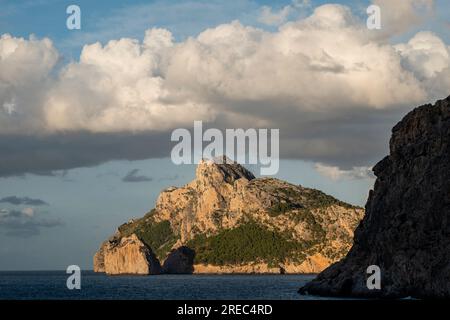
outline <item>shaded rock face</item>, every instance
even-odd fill
[[[185,246],[180,247],[180,248],[172,250],[164,262],[163,267],[163,272],[169,274],[189,274],[193,273],[194,269],[194,262],[195,252],[191,249]]]
[[[301,289],[300,292],[323,295],[383,297],[419,297],[450,298],[450,97],[433,105],[424,105],[412,111],[399,123],[394,127],[390,144],[390,154],[375,166],[373,170],[377,178],[373,191],[370,192],[365,216],[355,232],[354,245],[346,257],[324,271],[314,280]],[[367,274],[366,270],[369,265],[378,265],[381,270],[381,289],[368,290],[366,283]]]
[[[94,262],[94,271],[99,272],[104,272],[111,275],[126,274],[146,275],[153,274],[159,274],[161,271],[160,263],[153,253],[151,249],[140,240],[138,238],[134,233],[130,236],[105,242],[99,252],[95,255]]]
[[[218,163],[211,161],[201,161],[196,170],[196,178],[185,186],[166,188],[158,197],[155,208],[143,217],[119,226],[118,230],[111,243],[134,234],[156,254],[160,261],[165,261],[163,271],[169,273],[247,272],[252,273],[278,273],[282,270],[287,273],[304,273],[319,272],[345,255],[351,247],[354,230],[363,216],[363,209],[342,202],[319,191],[272,178],[257,178],[249,171],[235,162]],[[108,261],[103,258],[110,249],[108,244],[102,246],[94,258],[97,270],[107,269]],[[195,257],[188,250],[195,250]]]

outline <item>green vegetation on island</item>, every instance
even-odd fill
[[[232,229],[226,229],[217,234],[208,237],[204,234],[198,235],[188,242],[187,246],[195,251],[195,262],[198,263],[218,265],[239,264],[262,261],[274,265],[284,261],[288,258],[295,256],[302,260],[301,251],[304,249],[303,244],[290,239],[285,235],[271,230],[252,221],[250,221]]]
[[[119,227],[120,233],[124,236],[128,236],[135,233],[139,239],[151,248],[160,261],[164,260],[174,244],[175,244],[178,238],[173,232],[170,225],[170,222],[166,220],[159,222],[155,222],[152,216],[153,212],[150,212],[141,219],[123,225]]]

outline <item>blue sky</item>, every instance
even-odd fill
[[[58,42],[71,37],[73,32],[86,33],[110,30],[120,36],[142,36],[142,31],[153,26],[168,28],[180,39],[194,35],[206,28],[237,19],[246,24],[262,26],[257,20],[259,11],[263,5],[270,6],[275,11],[293,3],[288,0],[271,1],[267,0],[249,0],[221,1],[217,0],[203,1],[190,0],[186,1],[179,0],[169,1],[158,0],[154,1],[134,0],[125,1],[109,0],[82,1],[50,0],[24,1],[1,0],[0,25],[2,32],[10,32],[17,36],[27,37],[31,32],[40,37],[49,37]],[[329,3],[336,3],[349,6],[359,17],[364,17],[366,8],[372,2],[368,0],[336,0],[331,2],[323,0],[312,0],[310,7],[304,8],[307,13],[321,5]],[[82,10],[83,31],[69,31],[65,26],[67,16],[66,7],[72,4],[77,4]],[[446,20],[449,4],[446,0],[436,0],[436,17],[433,21]],[[109,21],[126,21],[127,25],[105,25],[103,21]],[[130,18],[129,13],[135,13],[135,17],[149,17],[146,21],[139,19],[135,21],[125,20]],[[433,22],[429,22],[430,27],[435,24]],[[99,37],[98,40],[107,40]],[[140,8],[140,12],[134,10]],[[437,29],[434,31],[446,31]],[[137,30],[138,25],[141,30]]]
[[[0,4],[3,9],[0,15],[0,31],[12,33],[16,36],[28,37],[32,33],[39,37],[48,37],[55,41],[56,46],[63,50],[67,57],[76,58],[84,44],[99,41],[104,42],[122,37],[143,38],[145,30],[155,26],[169,29],[179,41],[190,36],[194,36],[207,28],[234,20],[238,20],[247,25],[251,25],[271,29],[258,22],[258,15],[262,6],[266,5],[278,10],[292,3],[287,0],[274,1],[266,0],[245,0],[227,1],[213,0],[197,1],[193,0],[189,1],[176,0],[172,1],[149,1],[137,0],[125,1],[110,0],[83,1],[55,0],[25,1],[15,1],[1,0]],[[65,26],[67,17],[66,10],[67,6],[73,4],[80,6],[82,14],[82,30],[68,30]],[[357,14],[363,15],[369,1],[361,0],[336,1],[332,2],[352,6]],[[330,2],[319,0],[312,2],[313,7],[303,9],[305,15],[315,7]]]
[[[3,9],[0,13],[0,31],[23,37],[34,34],[38,37],[49,37],[61,51],[66,60],[77,59],[84,44],[99,41],[104,43],[112,39],[117,39],[121,37],[143,38],[145,30],[155,26],[169,29],[174,35],[177,40],[183,40],[190,36],[194,36],[207,28],[237,20],[247,25],[255,26],[269,30],[274,29],[259,22],[258,17],[262,6],[269,6],[275,11],[279,10],[288,5],[292,5],[292,1],[286,0],[238,0],[232,1],[210,0],[178,0],[170,1],[158,0],[154,1],[132,0],[126,2],[115,0],[78,1],[62,0],[41,0],[37,1],[25,0],[21,1],[1,0],[0,5]],[[433,19],[427,20],[425,24],[413,29],[396,39],[408,38],[421,28],[437,32],[448,42],[450,35],[449,27],[445,28],[443,22],[447,21],[450,8],[450,3],[445,0],[436,0],[436,11]],[[308,15],[314,8],[327,3],[337,3],[351,7],[355,15],[365,19],[365,11],[371,0],[336,0],[331,2],[323,0],[312,0],[310,5],[291,15],[291,19]],[[72,4],[80,6],[82,13],[82,30],[68,30],[65,26],[67,17],[66,8]]]
[[[117,226],[133,217],[140,217],[152,208],[160,190],[168,186],[185,184],[193,178],[195,168],[191,166],[176,166],[171,163],[166,152],[153,159],[146,159],[142,156],[133,156],[133,161],[119,160],[115,158],[68,169],[43,172],[36,174],[25,173],[7,177],[0,177],[0,199],[11,196],[24,197],[44,200],[48,205],[34,208],[41,218],[38,229],[30,229],[34,233],[24,236],[0,231],[0,270],[45,269],[49,270],[62,269],[73,263],[85,269],[92,269],[92,256],[102,241],[112,234]],[[271,32],[277,32],[277,27],[264,25],[259,19],[262,6],[270,6],[275,13],[288,5],[292,5],[291,1],[246,0],[228,1],[126,1],[63,1],[49,0],[27,1],[12,1],[0,0],[0,35],[8,33],[15,37],[27,38],[32,34],[40,39],[46,37],[50,38],[61,55],[60,67],[71,61],[77,61],[84,45],[99,41],[103,44],[112,39],[127,37],[143,40],[146,30],[155,27],[171,30],[176,41],[180,42],[197,35],[205,29],[236,20],[247,26],[252,26]],[[314,163],[328,160],[309,158],[305,159],[283,160],[277,177],[290,182],[320,189],[341,199],[357,205],[363,205],[374,180],[370,177],[355,179],[349,176],[333,179],[319,173]],[[389,39],[393,42],[408,41],[418,30],[432,30],[448,45],[450,41],[450,27],[444,23],[449,19],[449,1],[437,0],[434,18]],[[375,128],[366,134],[376,140],[381,147],[372,155],[363,158],[367,162],[357,164],[371,166],[388,151],[389,129],[407,109],[396,109],[370,119],[383,119],[382,131]],[[71,4],[80,5],[82,14],[82,29],[69,31],[66,27],[66,7]],[[358,125],[372,128],[370,121],[357,112],[353,112],[348,116],[340,114],[340,118],[353,117],[362,121],[353,125],[340,125],[335,136],[343,134],[342,130],[358,132]],[[310,5],[289,14],[290,21],[309,16],[315,8],[329,2],[313,0]],[[333,2],[350,6],[355,16],[364,18],[364,12],[370,1],[351,0]],[[124,182],[123,178],[132,171],[138,169],[138,175],[148,177],[139,182]],[[0,209],[15,210],[24,210],[28,205],[19,206],[6,202],[1,204]],[[31,157],[40,158],[42,149],[34,150]],[[357,155],[361,146],[356,143],[350,149]],[[312,117],[319,124],[328,121]],[[45,227],[53,220],[52,227]]]

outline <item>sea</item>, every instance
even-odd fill
[[[94,300],[194,300],[307,300],[330,299],[321,297],[301,295],[297,293],[299,288],[315,277],[315,275],[179,275],[125,276],[109,276],[91,271],[82,271],[81,276],[81,289],[69,290],[66,284],[69,275],[64,271],[1,271],[0,276],[0,300],[57,300],[61,299]]]

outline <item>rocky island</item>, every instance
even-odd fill
[[[299,290],[303,293],[330,296],[340,296],[396,298],[410,297],[423,298],[450,298],[450,97],[444,100],[438,101],[434,106],[429,104],[417,108],[404,117],[404,119],[393,128],[390,143],[390,154],[377,164],[373,170],[377,178],[374,188],[370,193],[366,206],[366,214],[356,230],[354,244],[345,258],[323,271],[317,278]],[[381,284],[379,289],[369,289],[366,284],[366,268],[371,265],[378,265],[381,271]]]
[[[120,226],[115,234],[103,243],[94,257],[94,271],[112,274],[206,273],[317,273],[343,257],[351,247],[354,230],[362,218],[364,210],[338,200],[319,191],[272,178],[257,178],[243,166],[228,160],[223,163],[203,160],[197,167],[195,180],[182,187],[170,187],[159,195],[155,208],[140,219],[131,220]]]

